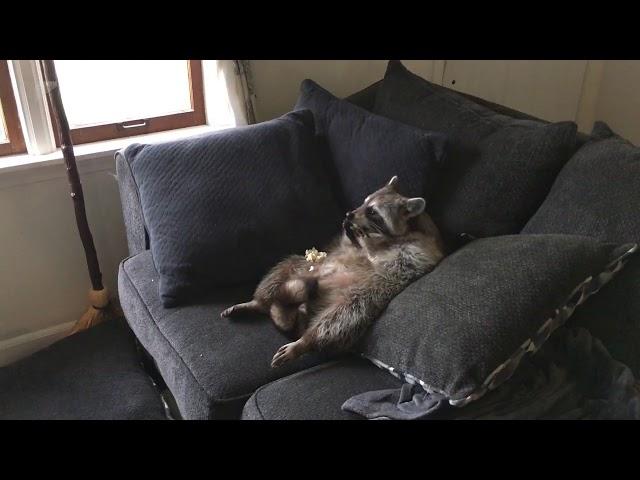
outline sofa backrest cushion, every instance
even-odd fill
[[[640,149],[617,135],[603,122],[596,122],[592,134],[593,140],[586,144],[569,160],[556,179],[547,198],[523,229],[523,233],[559,233],[589,235],[604,241],[617,242],[640,242]],[[630,366],[636,375],[640,376],[640,258],[633,258],[616,281],[604,287],[602,292],[587,303],[576,315],[573,322],[590,330],[592,334],[600,338],[614,357]]]
[[[590,237],[567,235],[508,235],[475,240],[448,256],[430,273],[415,281],[392,300],[385,311],[363,338],[359,351],[377,365],[412,383],[418,383],[429,393],[436,392],[444,395],[452,405],[461,406],[480,397],[489,390],[495,388],[511,376],[525,353],[535,352],[558,327],[564,323],[578,305],[609,281],[636,248],[635,244],[620,245],[600,242]]]
[[[300,95],[294,109],[309,109],[314,112],[317,132],[326,142],[335,170],[335,174],[341,187],[345,209],[352,209],[362,204],[366,196],[384,186],[390,178],[397,175],[402,185],[403,194],[410,197],[424,197],[428,201],[437,179],[440,166],[445,162],[446,150],[446,138],[443,134],[425,131],[369,112],[347,101],[336,97],[311,80],[304,80],[301,85]]]
[[[323,244],[339,231],[343,214],[331,190],[324,158],[318,145],[312,111],[302,110],[259,124],[229,129],[182,140],[150,145],[132,144],[124,152],[132,167],[133,176],[138,187],[145,223],[148,230],[153,259],[160,276],[159,289],[164,305],[168,307],[183,303],[209,288],[256,281],[284,256]]]
[[[467,98],[430,82],[410,72],[399,61],[390,61],[383,82],[378,91],[373,112],[429,131],[440,131],[449,137],[448,157],[441,181],[436,189],[429,212],[450,240],[463,232],[478,237],[518,233],[541,204],[556,176],[575,149],[577,127],[574,122],[547,123],[525,119],[517,119],[498,113]]]
[[[344,98],[345,100],[370,112],[374,109],[377,92],[379,88],[382,83],[382,79]]]

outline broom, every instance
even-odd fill
[[[93,239],[89,226],[86,215],[83,191],[78,171],[68,122],[63,105],[56,72],[53,60],[39,60],[46,87],[46,92],[52,111],[66,167],[71,197],[73,202],[77,227],[85,253],[91,285],[89,292],[89,308],[76,323],[68,335],[70,335],[89,328],[108,319],[116,317],[118,313],[110,301],[108,291],[104,286]]]

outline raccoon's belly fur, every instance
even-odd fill
[[[309,313],[316,312],[320,309],[328,305],[339,303],[349,299],[352,295],[354,289],[364,286],[374,273],[374,269],[372,263],[364,257],[355,259],[351,256],[336,255],[333,259],[331,255],[317,268],[316,278],[317,280],[317,287],[315,293],[308,301]]]
[[[353,258],[353,256],[335,255],[330,254],[325,261],[316,268],[316,274],[319,284],[320,289],[326,291],[337,289],[345,288],[357,282],[360,278],[373,273],[373,267],[370,261],[364,258]]]

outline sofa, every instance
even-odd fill
[[[164,307],[158,292],[160,277],[153,260],[149,235],[132,166],[131,156],[124,150],[116,154],[117,181],[119,185],[127,237],[129,255],[119,266],[118,283],[120,302],[130,327],[173,397],[177,406],[177,418],[198,420],[216,419],[317,420],[346,420],[363,418],[341,408],[347,399],[364,392],[396,389],[402,386],[403,380],[378,367],[360,355],[346,354],[331,357],[320,353],[304,356],[278,369],[270,368],[271,356],[287,339],[267,321],[255,319],[239,322],[230,322],[220,319],[220,314],[227,306],[249,299],[256,283],[215,288],[196,302],[169,309]],[[453,92],[458,95],[503,115],[518,119],[545,122],[521,112],[472,96]],[[371,112],[382,80],[346,98],[351,103]],[[591,137],[580,132],[576,137],[575,151],[579,150]]]

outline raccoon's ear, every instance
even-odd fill
[[[387,184],[386,186],[395,190],[398,182],[398,176],[393,176]]]
[[[406,205],[406,209],[410,217],[413,217],[419,215],[424,211],[426,204],[425,200],[419,196],[415,198],[411,198],[407,200]]]

